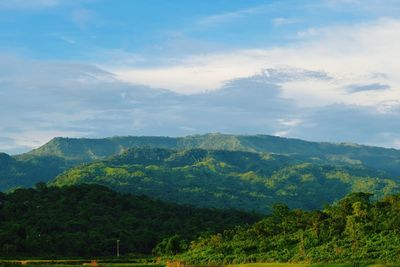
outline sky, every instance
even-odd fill
[[[394,0],[125,0],[0,0],[0,151],[12,154],[23,153],[44,144],[54,137],[101,137],[131,135],[180,136],[213,132],[240,134],[265,134],[319,141],[359,143],[400,149],[400,1]]]

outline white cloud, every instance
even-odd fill
[[[400,126],[397,122],[400,116],[400,102],[388,102],[382,111],[376,109],[345,104],[305,108],[284,96],[283,85],[296,82],[313,83],[337,82],[324,72],[289,68],[268,69],[246,78],[230,80],[217,90],[187,95],[177,94],[170,91],[153,89],[146,86],[132,85],[121,82],[111,73],[90,65],[55,62],[48,62],[18,59],[10,57],[1,57],[0,64],[0,151],[19,152],[41,145],[56,136],[87,137],[101,137],[117,135],[166,135],[173,136],[197,133],[218,132],[245,134],[274,134],[311,140],[336,141],[347,141],[389,146],[396,146],[399,139]],[[384,76],[375,74],[371,76],[380,78]]]
[[[337,26],[312,30],[315,34],[306,36],[286,47],[280,47],[264,49],[248,49],[189,56],[170,66],[147,68],[110,68],[121,79],[128,82],[146,84],[157,87],[166,87],[182,93],[193,93],[206,90],[216,89],[222,86],[225,81],[239,77],[248,77],[266,68],[286,67],[320,71],[327,73],[333,79],[329,80],[294,80],[281,83],[284,97],[295,99],[303,105],[310,106],[340,103],[376,106],[380,103],[392,100],[400,100],[400,80],[398,73],[400,66],[400,61],[393,59],[400,58],[400,21],[393,19],[381,19],[376,21],[354,25]],[[390,89],[378,91],[368,91],[351,94],[345,89],[354,84],[386,84]]]
[[[229,12],[226,12],[214,15],[204,17],[198,20],[196,24],[198,26],[207,28],[217,26],[224,23],[229,22],[260,12],[264,10],[269,6],[265,5],[261,5],[259,6],[251,7]]]
[[[400,52],[400,20],[382,19],[377,21],[350,26],[340,26],[305,30],[301,37],[295,36],[293,43],[285,47],[233,50],[199,54],[164,61],[161,67],[122,67],[126,65],[146,64],[146,59],[139,55],[117,50],[109,53],[119,63],[102,68],[87,64],[37,61],[10,57],[0,55],[0,151],[20,151],[37,146],[58,135],[67,136],[96,137],[118,135],[180,135],[209,132],[244,133],[252,134],[261,133],[324,141],[346,141],[388,146],[399,146],[400,134],[400,79],[398,75]],[[152,88],[169,88],[178,93]]]
[[[301,124],[302,120],[298,119],[288,119],[284,118],[286,119],[279,119],[278,121],[281,125],[286,126],[296,126],[300,124]]]
[[[274,18],[272,21],[272,23],[274,26],[278,26],[294,24],[301,22],[301,20],[293,18],[289,18],[279,17],[278,18]]]

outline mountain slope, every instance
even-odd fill
[[[305,162],[295,157],[272,154],[236,151],[195,149],[187,150],[174,150],[158,148],[134,148],[109,159],[73,168],[57,177],[51,184],[60,186],[84,183],[94,183],[104,185],[123,192],[130,192],[136,194],[143,194],[171,202],[208,207],[227,208],[234,208],[251,211],[268,212],[272,204],[279,202],[285,203],[294,208],[316,209],[321,208],[323,204],[333,202],[352,192],[362,191],[374,193],[378,196],[394,193],[400,188],[397,180],[384,179],[378,172],[359,166],[335,166]]]
[[[40,181],[49,181],[70,167],[103,159],[120,154],[125,150],[134,147],[140,147],[176,149],[192,149],[199,148],[209,150],[216,150],[262,152],[287,155],[302,162],[322,165],[353,166],[360,168],[376,169],[380,175],[397,179],[400,174],[400,150],[349,144],[339,144],[311,142],[295,139],[291,139],[265,135],[241,135],[207,134],[173,138],[169,137],[151,137],[141,136],[115,137],[100,139],[55,138],[41,147],[24,154],[14,156],[10,159],[0,160],[0,190],[4,191],[17,187],[29,187]]]
[[[295,155],[302,158],[317,160],[325,163],[334,164],[344,164],[363,165],[367,167],[381,170],[386,172],[392,176],[400,176],[400,150],[344,143],[340,144],[311,142],[295,139],[264,135],[238,135],[216,134],[207,134],[173,138],[169,137],[116,137],[101,139],[89,139],[55,138],[45,145],[26,154],[44,156],[45,155],[58,156],[67,159],[83,162],[89,162],[93,160],[102,159],[121,153],[125,149],[133,147],[154,147],[174,149],[190,149],[197,148],[208,149],[274,153],[278,154]]]
[[[21,158],[15,158],[4,153],[0,153],[0,191],[4,191],[18,187],[29,187],[41,181],[47,181],[54,178],[57,175],[69,167],[73,165],[61,158],[53,156],[36,156]]]

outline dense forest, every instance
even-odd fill
[[[294,156],[236,151],[194,149],[188,150],[176,150],[157,148],[133,148],[109,159],[73,168],[65,172],[49,184],[60,186],[84,183],[94,183],[104,185],[119,191],[145,195],[167,201],[204,207],[229,208],[266,213],[271,211],[272,204],[279,202],[285,203],[291,208],[317,209],[340,199],[349,193],[362,191],[374,193],[378,197],[395,193],[400,188],[397,180],[386,179],[381,173],[361,166],[344,165],[338,166],[305,162]]]
[[[136,196],[118,193],[98,185],[84,185],[58,188],[54,187],[48,187],[43,183],[39,183],[35,189],[18,189],[11,193],[0,193],[0,254],[4,257],[31,257],[106,256],[115,255],[116,240],[120,240],[120,249],[122,255],[137,253],[151,254],[156,245],[160,243],[157,250],[170,253],[177,252],[186,245],[188,240],[222,231],[227,228],[254,223],[261,218],[259,215],[231,210],[202,209],[156,201],[143,196]]]
[[[325,165],[358,167],[372,169],[396,181],[400,175],[400,150],[349,144],[321,143],[263,135],[241,135],[207,134],[173,138],[169,137],[155,137],[141,136],[115,137],[100,139],[55,138],[46,144],[25,154],[10,156],[0,152],[0,192],[20,187],[30,187],[40,181],[48,182],[69,168],[83,164],[105,159],[119,154],[130,148],[160,148],[180,150],[200,149],[211,150],[219,150],[277,154],[289,156],[293,159],[295,158],[304,163]]]
[[[354,193],[320,211],[289,210],[286,205],[276,204],[272,214],[250,227],[238,227],[207,237],[201,237],[191,243],[187,252],[175,257],[181,260],[199,265],[209,264],[263,262],[338,262],[347,263],[351,262],[366,263],[400,263],[400,195],[389,196],[375,202],[371,202],[369,193]]]
[[[122,255],[150,254],[191,263],[195,265],[262,262],[324,262],[393,263],[400,262],[400,195],[388,196],[376,201],[371,200],[371,193],[352,193],[339,201],[320,210],[309,211],[298,209],[291,209],[285,204],[274,204],[272,213],[264,216],[231,210],[202,209],[156,201],[143,196],[118,193],[100,185],[85,185],[61,187],[49,187],[41,182],[33,189],[18,189],[11,193],[0,193],[0,249],[2,257],[75,257],[112,256],[116,251],[116,241],[120,239],[120,247]]]

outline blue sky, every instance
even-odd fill
[[[0,5],[0,17],[1,47],[4,52],[19,54],[37,59],[77,61],[103,61],[102,57],[96,57],[97,52],[116,51],[139,54],[145,57],[151,57],[155,54],[168,57],[171,51],[176,54],[193,53],[225,49],[250,48],[262,48],[276,46],[283,46],[290,42],[298,41],[297,33],[305,29],[350,24],[371,20],[384,16],[395,15],[397,11],[389,7],[378,10],[368,10],[365,3],[374,1],[299,1],[249,0],[245,1],[219,0],[184,1],[180,0],[120,0],[116,1],[106,0],[32,0],[28,1],[16,0],[8,0]],[[195,47],[184,47],[192,43]],[[374,3],[379,5],[380,1]]]
[[[222,132],[247,134],[262,133],[321,141],[354,142],[400,148],[400,126],[396,123],[400,117],[400,80],[397,76],[400,65],[394,59],[400,57],[400,2],[393,0],[279,0],[167,0],[0,0],[0,150],[12,153],[22,152],[38,146],[55,136],[98,137],[113,135],[183,135],[218,131]]]

